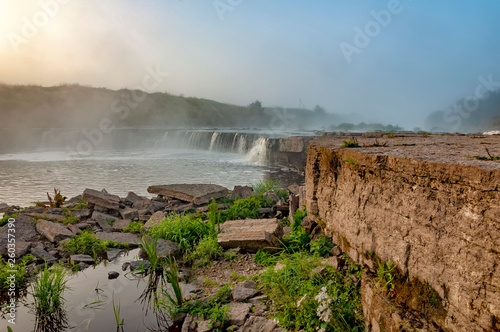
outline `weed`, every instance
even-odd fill
[[[178,269],[174,259],[169,256],[169,261],[168,265],[169,269],[164,271],[166,272],[167,280],[170,284],[171,291],[167,288],[163,289],[163,293],[166,298],[168,302],[167,307],[172,314],[174,312],[183,306],[183,299],[182,290],[180,285],[179,278]]]
[[[5,215],[4,217],[0,219],[0,227],[5,226],[3,225],[7,224],[9,219],[17,217],[19,214],[20,213],[16,213],[9,215]]]
[[[259,181],[258,183],[251,185],[251,186],[255,193],[262,194],[270,190],[277,194],[280,198],[287,199],[289,195],[287,190],[281,187],[279,182],[276,182],[272,180],[270,180],[265,182],[263,181]]]
[[[48,269],[46,261],[44,269],[38,276],[32,286],[32,293],[34,300],[34,307],[37,318],[41,325],[45,325],[45,323],[55,319],[56,320],[65,314],[63,309],[64,299],[61,295],[70,288],[66,286],[68,280],[66,270],[61,266],[55,265]]]
[[[249,218],[254,219],[260,216],[258,209],[262,207],[267,207],[272,206],[272,202],[265,197],[261,194],[253,196],[242,199],[236,200],[229,210],[227,214],[227,220],[242,219]]]
[[[359,164],[355,159],[348,157],[347,156],[345,161],[349,164],[355,167],[359,167]]]
[[[28,276],[28,272],[25,266],[37,260],[31,255],[27,255],[21,259],[19,263],[15,264],[15,262],[10,261],[6,262],[3,258],[0,257],[0,298],[7,296],[7,294],[11,295],[12,288],[14,288],[18,296],[27,286]],[[12,280],[15,280],[15,287],[11,287]],[[13,272],[11,271],[15,271],[14,277],[16,278],[12,279]]]
[[[310,246],[310,252],[316,256],[325,257],[329,256],[331,250],[334,246],[333,242],[332,242],[331,238],[327,237],[323,234],[321,234],[318,239],[311,241]]]
[[[200,218],[196,218],[190,215],[171,213],[158,225],[154,226],[149,229],[149,235],[155,237],[169,240],[178,243],[182,251],[184,252],[195,247],[196,245],[202,238],[210,233],[210,226],[203,222]]]
[[[256,254],[254,258],[255,262],[256,262],[263,266],[272,266],[276,264],[278,260],[278,256],[272,254],[264,251],[265,250],[259,249]]]
[[[78,199],[79,203],[74,206],[73,208],[76,209],[87,209],[87,202],[81,198]]]
[[[207,277],[205,277],[204,283],[203,281],[204,286],[211,288],[219,286],[219,284],[218,283],[211,280]]]
[[[97,238],[87,231],[83,231],[80,235],[77,235],[69,239],[67,242],[63,243],[64,248],[70,253],[75,254],[82,254],[93,255],[96,260],[98,256],[104,255],[109,247],[119,247],[119,244],[113,241],[102,241]]]
[[[237,282],[246,280],[247,278],[238,274],[238,273],[233,270],[231,275],[231,279],[233,282]]]
[[[67,198],[61,195],[60,190],[54,188],[54,197],[52,198],[47,191],[47,195],[49,202],[49,206],[52,208],[59,208],[63,205]]]
[[[65,219],[61,220],[59,223],[66,225],[69,224],[75,224],[79,222],[80,220],[79,218],[71,215],[71,211],[70,210],[66,210],[62,213],[65,217]]]
[[[385,262],[378,261],[377,277],[378,276],[376,285],[381,285],[382,289],[383,287],[392,298],[394,295],[395,286],[393,282],[394,278],[393,270],[398,266],[394,263]]]
[[[485,149],[488,155],[488,157],[480,156],[472,156],[475,158],[479,160],[489,161],[493,161],[500,160],[500,155],[496,156],[497,155],[492,155],[486,147]]]
[[[115,306],[114,295],[114,291],[113,289],[112,299],[112,303],[115,320],[117,328],[117,331],[120,327],[121,326],[123,330],[124,323],[124,319],[121,319],[121,323],[120,321],[121,305],[120,300],[119,298],[119,302],[117,306]]]
[[[132,222],[128,227],[124,228],[122,232],[126,232],[136,234],[140,233],[142,228],[144,224],[141,222]]]
[[[188,252],[185,256],[185,260],[192,262],[199,260],[196,266],[204,266],[209,264],[210,260],[220,258],[223,254],[222,247],[218,244],[216,236],[205,236],[196,246],[193,250]]]
[[[158,239],[154,237],[146,237],[146,236],[141,238],[141,244],[143,249],[146,254],[151,265],[150,264],[150,269],[154,271],[160,270],[162,269],[161,262],[160,258],[158,257],[156,249],[157,247],[157,241]]]
[[[347,140],[343,140],[343,147],[351,148],[355,148],[360,146],[356,138],[352,137],[352,138],[346,141]]]

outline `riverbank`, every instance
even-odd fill
[[[308,229],[306,212],[298,208],[304,204],[304,188],[294,184],[285,190],[271,182],[257,184],[252,187],[238,186],[231,190],[215,185],[166,185],[149,187],[147,191],[158,196],[150,199],[130,193],[123,198],[101,191],[87,189],[79,196],[65,201],[55,192],[48,204],[19,210],[14,207],[4,208],[6,214],[0,234],[0,246],[3,256],[9,257],[7,238],[10,219],[16,230],[17,297],[22,298],[29,283],[34,280],[44,261],[50,264],[62,264],[76,273],[89,273],[105,261],[112,262],[120,252],[140,247],[139,260],[132,259],[124,263],[121,271],[108,271],[109,275],[101,275],[103,282],[108,278],[125,278],[131,274],[142,276],[146,281],[142,297],[149,299],[152,308],[173,318],[169,323],[171,330],[208,331],[210,326],[222,330],[260,331],[264,330],[275,331],[309,329],[324,326],[327,330],[335,325],[357,327],[363,326],[358,288],[362,269],[345,256],[323,235],[320,228]],[[178,271],[176,275],[190,292],[183,295],[178,303],[169,302],[167,294],[176,282],[168,277],[173,269]],[[169,263],[169,257],[175,258],[175,269]],[[324,306],[323,311],[317,311],[320,303]]]

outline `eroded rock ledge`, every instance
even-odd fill
[[[306,172],[307,200],[307,211],[335,242],[356,261],[369,267],[372,273],[365,273],[362,289],[363,303],[368,330],[398,331],[408,323],[399,313],[412,311],[436,330],[455,331],[498,331],[500,327],[500,187],[500,161],[482,161],[473,156],[487,156],[486,147],[491,155],[500,155],[500,136],[428,135],[414,135],[402,137],[358,138],[359,148],[342,148],[344,137],[326,136],[313,140],[309,147]],[[397,264],[400,284],[396,286],[396,295],[381,300],[373,276],[380,262],[392,262]]]

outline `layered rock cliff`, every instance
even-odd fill
[[[430,330],[459,331],[500,331],[500,201],[500,162],[494,157],[500,154],[500,136],[424,136],[387,138],[359,138],[359,148],[343,148],[343,141],[349,138],[323,137],[312,141],[309,147],[306,173],[307,211],[333,240],[356,261],[367,266],[362,286],[364,311],[368,330],[397,331],[408,325],[407,329],[428,326]],[[376,275],[388,263],[395,263],[398,267],[392,271],[392,293],[382,292]],[[419,323],[412,324],[412,314]]]

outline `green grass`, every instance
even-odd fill
[[[352,138],[348,140],[343,140],[343,147],[351,148],[355,148],[360,146],[355,138]]]
[[[62,314],[63,310],[64,300],[62,296],[65,291],[69,289],[66,285],[68,280],[67,275],[67,270],[61,266],[55,265],[49,269],[46,262],[45,265],[44,270],[40,272],[32,286],[32,293],[34,300],[34,310],[39,321],[43,323],[44,321],[54,319],[54,316],[58,316]]]
[[[161,264],[161,260],[160,257],[158,257],[156,249],[157,247],[157,243],[158,239],[154,237],[144,237],[142,238],[141,239],[141,245],[143,249],[146,254],[151,265],[150,264],[150,269],[155,271],[158,270],[162,270],[163,268]]]
[[[274,203],[268,199],[262,194],[258,194],[253,196],[241,199],[236,200],[230,207],[227,213],[222,215],[222,220],[227,220],[244,219],[248,218],[253,219],[261,217],[258,209],[264,207],[271,207]]]
[[[171,213],[158,225],[154,226],[149,229],[149,235],[151,236],[168,240],[178,243],[181,250],[185,253],[188,249],[193,249],[202,238],[210,233],[210,226],[202,221],[201,218],[197,218],[190,215]]]
[[[361,273],[361,267],[353,264],[345,275],[327,266],[322,274],[313,273],[314,268],[319,267],[319,258],[302,253],[298,253],[287,256],[283,256],[279,263],[283,264],[283,268],[277,271],[271,266],[260,275],[260,282],[265,292],[273,302],[271,313],[279,322],[280,326],[288,330],[316,331],[319,326],[327,331],[364,331],[359,289],[353,282],[349,275],[354,274],[359,278]]]
[[[279,182],[276,182],[272,180],[268,180],[270,181],[259,181],[258,183],[250,185],[256,194],[263,194],[266,192],[270,190],[276,193],[279,197],[284,199],[288,199],[289,195],[288,190],[281,187]]]
[[[111,241],[102,241],[97,238],[91,233],[87,231],[83,231],[82,233],[71,238],[66,242],[62,244],[65,250],[72,254],[82,254],[93,255],[94,259],[96,259],[101,256],[105,254],[109,248],[119,247],[120,246],[117,242]]]
[[[28,272],[26,268],[28,264],[37,261],[32,255],[28,255],[20,259],[19,263],[15,264],[14,262],[5,261],[4,259],[0,257],[0,298],[13,295],[20,295],[18,294],[27,288],[28,284]],[[12,278],[8,279],[8,278],[13,276],[10,270],[15,270],[14,277],[15,275],[15,290],[13,294],[11,289],[10,291],[11,282]]]
[[[277,262],[279,258],[277,254],[272,254],[261,249],[259,249],[256,254],[254,258],[255,262],[256,262],[263,266],[274,266]]]
[[[223,255],[222,247],[218,244],[216,236],[207,236],[203,237],[193,250],[189,250],[185,256],[185,260],[190,262],[194,262],[198,260],[197,266],[205,266],[209,264],[212,259],[217,259]]]
[[[1,227],[8,223],[8,221],[10,218],[14,218],[18,216],[20,214],[18,213],[13,213],[15,214],[7,215],[6,215],[0,219],[0,227]]]
[[[136,234],[140,233],[142,228],[144,224],[145,223],[139,222],[132,222],[129,226],[123,229],[123,232],[126,232]]]
[[[80,198],[79,201],[79,203],[74,206],[73,209],[87,209],[87,202],[84,200]]]
[[[305,209],[299,209],[294,213],[293,218],[293,222],[291,226],[292,232],[287,236],[283,237],[282,242],[288,252],[291,253],[304,251],[309,252],[310,240],[309,233],[303,230],[302,223],[303,218],[308,215]]]
[[[314,255],[321,257],[328,257],[330,254],[331,249],[335,246],[334,245],[331,239],[327,237],[323,234],[321,234],[317,239],[310,242],[310,252]]]

